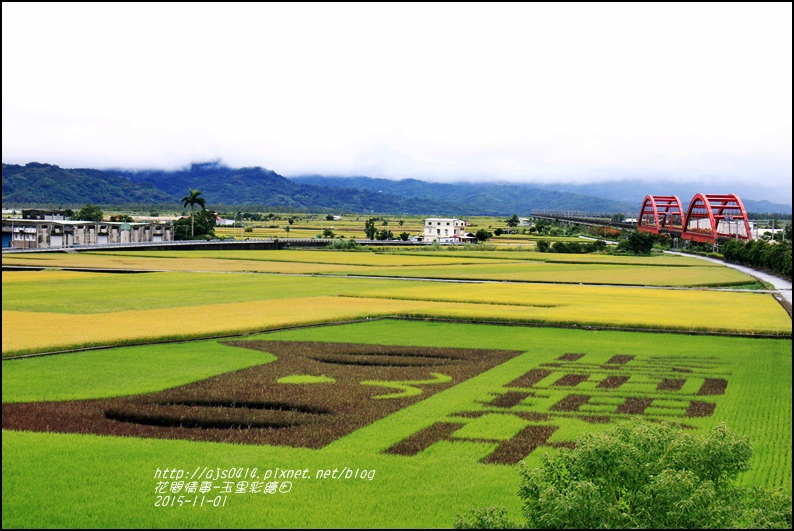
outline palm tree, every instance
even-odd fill
[[[202,193],[198,189],[190,190],[189,188],[189,194],[181,199],[183,206],[191,205],[191,237],[195,236],[194,235],[194,209],[195,205],[201,206],[202,210],[205,210],[205,205],[206,203],[204,198],[199,197]]]

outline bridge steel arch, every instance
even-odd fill
[[[736,238],[742,240],[751,240],[751,232],[746,211],[740,199],[735,194],[706,194],[696,193],[690,203],[686,215],[682,237],[693,241],[715,243],[718,239]]]
[[[657,234],[661,232],[682,232],[684,227],[683,220],[683,208],[680,199],[676,196],[657,196],[647,195],[643,202],[637,222],[639,231]]]

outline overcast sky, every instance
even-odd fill
[[[779,189],[784,201],[791,203],[792,153],[792,4],[399,4],[27,4],[2,2],[2,162],[9,163],[46,162],[68,167],[178,168],[193,162],[219,159],[231,166],[261,166],[286,176],[314,173],[433,180],[490,180],[534,182],[589,182],[617,179],[661,179],[725,183],[752,180]]]

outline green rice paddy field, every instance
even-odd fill
[[[105,253],[3,257],[3,263],[110,269],[124,267],[162,272],[126,275],[56,270],[3,273],[3,527],[451,527],[456,515],[476,506],[504,505],[514,518],[519,516],[517,461],[539,464],[542,454],[570,446],[581,432],[602,430],[632,416],[681,424],[700,433],[721,422],[755,441],[752,467],[739,481],[791,492],[791,319],[769,293],[704,289],[732,284],[752,288],[753,279],[689,259],[626,259],[554,256],[565,265],[535,258],[541,253],[335,253],[282,251],[273,253]],[[358,275],[450,277],[457,267],[481,279],[504,277],[516,269],[536,282],[463,284],[362,277]],[[625,284],[651,285],[655,288],[578,285],[608,270]],[[87,345],[112,347],[18,360],[8,356]],[[160,340],[236,334],[246,335],[172,343],[123,346]],[[760,335],[764,338],[668,333],[694,330]],[[557,284],[540,284],[540,269],[565,280]],[[308,266],[319,268],[308,276],[294,276]]]
[[[703,432],[720,421],[756,440],[753,468],[742,477],[745,482],[791,490],[791,346],[787,340],[681,336],[622,332],[561,330],[464,324],[423,323],[390,320],[266,334],[245,339],[333,342],[516,350],[522,352],[507,362],[387,416],[318,449],[71,434],[3,431],[3,524],[10,527],[65,527],[88,526],[182,527],[186,526],[337,527],[450,526],[456,514],[472,506],[505,504],[517,515],[517,474],[511,464],[481,462],[528,427],[548,428],[552,434],[529,454],[528,461],[535,464],[541,454],[574,439],[581,430],[595,431],[610,424],[587,420],[598,415],[612,422],[629,417],[619,409],[631,400],[648,400],[644,416],[683,423]],[[274,361],[267,353],[209,342],[127,348],[3,362],[3,403],[81,399],[139,394],[177,386],[252,365]],[[227,470],[259,468],[259,477],[272,468],[309,470],[310,478],[293,479],[290,492],[251,493],[250,479],[245,494],[225,493],[225,507],[191,506],[196,495],[179,490],[175,506],[155,507],[158,496],[156,471],[175,468],[193,474],[197,467]],[[434,425],[449,425],[455,429],[411,456],[388,452],[392,447]],[[317,471],[344,469],[375,472],[372,479],[317,478]],[[555,410],[554,406],[569,396],[591,396],[577,411]],[[727,381],[722,394],[698,395],[707,379]],[[708,416],[688,416],[692,401],[715,405]],[[530,386],[515,381],[534,370],[549,372]],[[500,397],[529,390],[533,393],[514,405],[498,401]],[[629,378],[617,389],[598,385],[615,374]],[[677,390],[659,390],[663,380],[685,379]],[[634,357],[619,366],[606,363],[616,355]],[[555,383],[571,374],[586,377],[566,385]],[[584,355],[573,361],[559,361],[571,353]],[[292,385],[335,386],[331,382]]]

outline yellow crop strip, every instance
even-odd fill
[[[482,252],[482,258],[470,253],[461,253],[460,257],[430,253],[390,253],[307,251],[183,251],[91,253],[79,254],[45,253],[3,256],[3,265],[9,265],[173,271],[214,271],[328,275],[371,275],[396,277],[501,280],[516,281],[669,286],[735,285],[753,283],[753,278],[731,268],[691,263],[678,257],[659,257],[660,265],[652,265],[654,260],[620,263],[601,263],[597,260],[587,263],[554,263],[542,260],[510,259],[532,253],[506,252],[496,253]],[[685,264],[685,267],[666,267],[670,264]],[[627,257],[602,257],[603,261]]]
[[[499,259],[508,261],[527,260],[554,263],[591,263],[637,265],[676,266],[701,266],[724,267],[720,264],[708,262],[696,258],[669,254],[649,256],[615,255],[599,254],[570,254],[533,252],[514,249],[513,250],[483,251],[449,250],[433,251],[433,256],[443,256],[463,258]],[[403,249],[387,251],[392,254],[411,255],[420,254],[428,249],[420,248]]]
[[[48,271],[6,271],[2,272],[2,284],[13,282],[30,282],[53,281],[63,281],[75,279],[100,278],[104,275],[101,273],[81,272],[54,270]]]
[[[367,274],[382,276],[401,276],[417,278],[432,278],[502,280],[512,281],[636,285],[667,286],[687,286],[748,284],[755,281],[751,277],[731,268],[697,267],[669,267],[590,264],[553,264],[541,262],[507,263],[497,263],[485,265],[457,265],[441,267],[413,268],[396,271],[392,269],[373,269]]]
[[[418,256],[359,252],[352,253],[321,251],[184,251],[170,252],[87,254],[63,254],[59,253],[12,255],[3,256],[3,265],[16,265],[58,267],[161,270],[180,271],[250,271],[296,273],[309,273],[339,271],[360,271],[364,274],[373,267],[392,267],[458,265],[466,263],[488,265],[495,261],[472,258],[437,257],[430,254]]]
[[[426,285],[395,285],[391,288],[362,290],[348,296],[377,297],[389,297],[439,302],[471,303],[464,306],[444,307],[445,315],[459,317],[499,318],[548,322],[595,324],[614,326],[641,326],[649,328],[666,328],[776,333],[791,333],[791,319],[770,294],[705,290],[675,290],[572,285],[468,284],[433,283]]]
[[[495,261],[483,256],[444,256],[433,253],[415,254],[351,252],[324,250],[257,250],[253,251],[223,250],[219,251],[142,251],[103,253],[92,255],[98,257],[105,257],[109,256],[126,257],[170,258],[261,261],[332,264],[374,266],[452,265],[466,263],[491,264]],[[507,256],[503,261],[509,261]]]
[[[214,335],[229,334],[291,326],[379,316],[380,315],[431,311],[437,303],[375,299],[357,299],[330,297],[308,297],[297,299],[286,299],[224,304],[207,304],[181,308],[177,311],[169,308],[139,311],[124,311],[89,315],[77,315],[39,312],[2,311],[3,327],[2,350],[4,354],[19,351],[38,351],[72,346],[109,344],[173,338],[206,337]]]
[[[312,274],[328,272],[330,268],[336,271],[355,273],[358,269],[354,266],[347,266],[343,264],[325,264],[290,262],[276,262],[249,260],[233,260],[198,258],[163,258],[132,256],[100,255],[70,255],[52,254],[45,257],[39,255],[32,257],[28,255],[8,257],[3,257],[3,264],[8,265],[43,266],[54,267],[124,269],[151,271],[200,271],[223,272],[246,272]]]
[[[660,328],[783,334],[790,333],[791,322],[788,316],[771,296],[762,294],[702,291],[679,291],[619,288],[556,286],[430,285],[422,287],[407,286],[373,290],[345,297],[309,297],[183,307],[176,311],[170,308],[77,315],[41,312],[3,311],[2,354],[92,345],[138,342],[172,338],[203,337],[387,315],[533,323],[553,323],[604,326]]]

